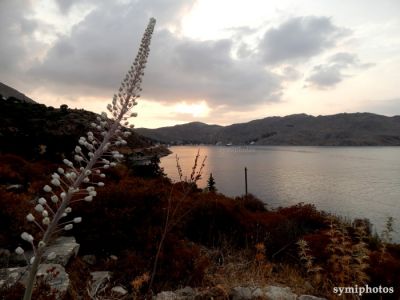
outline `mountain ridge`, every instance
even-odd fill
[[[155,129],[139,128],[135,132],[163,143],[176,144],[201,143],[208,144],[228,144],[244,145],[248,144],[265,145],[288,145],[321,146],[395,146],[400,145],[400,116],[391,117],[365,112],[343,113],[323,116],[321,115],[315,116],[304,114],[294,114],[282,117],[276,116],[253,120],[248,122],[233,124],[225,126],[217,125],[210,125],[200,122],[194,122]]]

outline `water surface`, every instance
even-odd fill
[[[190,176],[194,158],[199,149],[201,156],[207,156],[206,165],[199,186],[204,188],[208,177],[211,172],[215,180],[218,191],[230,196],[237,196],[245,193],[244,174],[244,167],[248,168],[248,191],[261,199],[270,207],[286,206],[301,202],[315,204],[318,209],[325,210],[349,218],[369,218],[379,233],[382,229],[388,216],[395,217],[396,241],[400,241],[400,173],[400,147],[314,147],[272,146],[230,147],[206,146],[177,146],[169,148],[174,153],[161,159],[161,165],[168,176],[175,180],[179,177],[176,166],[175,153],[179,156],[181,166],[185,175]]]

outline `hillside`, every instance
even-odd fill
[[[400,116],[389,117],[370,113],[343,113],[339,114],[317,117],[304,114],[298,114],[281,117],[269,117],[244,123],[234,124],[227,126],[209,125],[197,122],[155,129],[148,129],[140,128],[135,131],[144,136],[166,143],[198,143],[213,144],[220,143],[224,144],[231,143],[238,145],[250,144],[263,145],[293,145],[316,146],[375,146],[382,145],[389,146],[400,145]]]
[[[18,99],[24,102],[31,103],[36,103],[35,101],[28,97],[24,94],[9,86],[1,82],[0,83],[0,96],[4,97],[5,99],[12,98]]]
[[[9,100],[0,100],[0,153],[12,153],[20,155],[27,158],[37,158],[54,160],[59,161],[60,157],[68,156],[75,146],[80,136],[85,135],[89,130],[89,125],[91,121],[95,120],[97,114],[81,109],[68,109],[66,105],[59,108],[48,107],[42,104],[23,102],[13,99]],[[138,148],[145,147],[150,145],[150,141],[133,133],[128,139],[128,147],[133,148]]]

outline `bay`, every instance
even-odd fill
[[[283,146],[249,146],[245,147],[205,146],[174,146],[169,149],[174,153],[161,159],[161,166],[169,177],[175,181],[179,178],[177,169],[175,156],[178,155],[183,174],[189,177],[192,170],[195,157],[199,150],[201,157],[198,162],[200,166],[202,158],[207,157],[199,187],[205,187],[209,174],[213,173],[218,191],[229,196],[237,196],[245,194],[244,173],[244,167],[248,169],[248,191],[258,197],[270,208],[293,205],[300,202],[314,204],[318,209],[333,213],[349,219],[360,218],[368,218],[374,226],[374,230],[380,233],[383,229],[388,216],[395,217],[394,229],[395,228],[394,238],[396,242],[400,242],[400,164],[400,147],[313,147]]]

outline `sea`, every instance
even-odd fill
[[[198,168],[205,157],[205,163],[202,173],[202,178],[197,185],[202,188],[206,187],[208,177],[212,172],[218,191],[231,197],[245,195],[245,169],[247,169],[247,186],[248,192],[254,195],[264,202],[268,208],[273,209],[282,206],[294,205],[301,202],[314,204],[317,209],[326,211],[350,220],[357,218],[368,218],[373,225],[373,230],[380,234],[384,228],[388,217],[394,217],[394,241],[400,243],[400,147],[342,147],[280,146],[174,146],[169,148],[173,153],[161,159],[161,166],[166,174],[175,182],[179,179],[177,167],[177,156],[184,176],[190,177],[197,153],[199,153]]]

